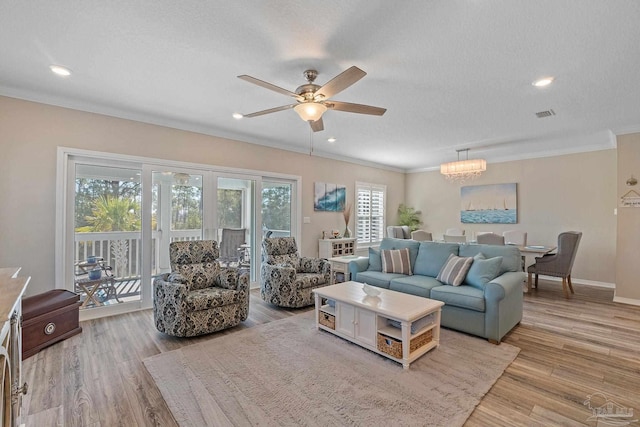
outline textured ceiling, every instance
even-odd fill
[[[613,147],[613,134],[640,130],[640,48],[640,2],[636,0],[402,1],[208,1],[133,1],[129,0],[39,1],[0,0],[0,94],[303,152],[310,150],[309,126],[290,110],[238,121],[230,117],[233,112],[247,113],[291,103],[291,98],[242,81],[235,76],[246,74],[293,91],[305,81],[301,73],[308,68],[318,69],[320,85],[354,64],[369,74],[333,99],[388,108],[383,117],[329,111],[324,114],[325,131],[313,134],[315,154],[370,162],[404,170],[422,170],[456,159],[455,149],[471,148],[470,157],[484,156],[488,162]],[[70,78],[58,78],[47,69],[50,64],[64,65],[74,71]],[[530,85],[536,78],[549,75],[557,78],[552,85],[541,90]],[[539,120],[534,113],[552,108],[557,115]],[[335,143],[326,142],[333,135]]]

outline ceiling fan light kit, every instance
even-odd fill
[[[250,118],[293,108],[302,120],[309,122],[312,132],[324,131],[324,125],[322,121],[322,115],[329,109],[340,111],[371,115],[383,115],[387,109],[372,106],[336,101],[327,102],[330,98],[349,87],[367,74],[357,67],[352,66],[332,79],[321,87],[314,82],[319,72],[312,69],[305,70],[303,74],[308,83],[299,86],[294,92],[247,75],[240,75],[238,78],[262,87],[295,98],[296,103],[242,115],[243,117]]]
[[[461,183],[465,181],[474,179],[480,176],[486,169],[486,161],[483,159],[468,159],[468,153],[469,149],[459,149],[461,150],[456,150],[458,154],[458,161],[445,163],[441,164],[441,174],[445,176],[448,180]],[[466,152],[467,156],[466,160],[460,160],[460,152]]]
[[[298,114],[302,120],[309,122],[309,121],[314,122],[320,119],[327,108],[324,104],[315,102],[305,102],[295,106],[294,109]]]

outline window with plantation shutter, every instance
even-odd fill
[[[358,246],[369,246],[377,244],[381,241],[384,235],[386,186],[373,184],[361,183],[356,183],[356,234]]]

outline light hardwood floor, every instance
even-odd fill
[[[640,416],[640,307],[612,303],[613,290],[573,284],[576,292],[571,300],[564,300],[560,283],[541,280],[539,289],[525,295],[524,320],[503,340],[520,348],[520,354],[483,399],[467,422],[468,426],[504,426],[603,425],[587,419],[593,414],[583,403],[591,393],[601,392],[613,401]],[[212,338],[219,334],[191,339],[176,339],[158,333],[153,326],[152,311],[147,310],[119,316],[83,322],[83,333],[51,347],[24,361],[24,378],[29,384],[29,392],[23,403],[23,421],[29,426],[175,426],[175,421],[141,361],[146,357]],[[307,310],[285,310],[270,306],[261,301],[257,292],[252,290],[249,319],[240,326],[220,333],[226,334],[294,315]]]

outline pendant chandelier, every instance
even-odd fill
[[[480,176],[482,172],[486,171],[486,161],[483,159],[469,159],[468,154],[469,148],[456,150],[458,154],[458,161],[441,164],[440,169],[442,174],[449,180],[453,182],[459,182],[461,183],[465,181],[474,179]],[[460,160],[460,152],[466,152],[466,160]]]

